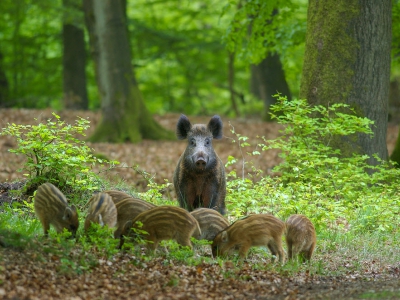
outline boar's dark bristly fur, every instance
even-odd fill
[[[222,214],[225,214],[226,183],[224,166],[221,160],[214,151],[212,144],[212,139],[221,139],[223,135],[222,130],[223,125],[221,119],[218,115],[213,116],[207,125],[203,124],[196,124],[192,125],[189,120],[184,114],[178,119],[176,134],[179,139],[188,139],[188,144],[183,154],[181,155],[174,173],[174,183],[175,189],[180,206],[190,211],[200,207],[210,208],[215,209]]]

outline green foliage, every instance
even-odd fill
[[[396,0],[392,0],[393,5],[392,8],[392,61],[392,66],[396,66],[398,71],[400,64],[400,1]]]
[[[225,8],[226,12],[229,6],[237,6],[236,11],[229,25],[224,39],[230,51],[238,52],[253,63],[259,63],[262,59],[266,57],[267,52],[272,52],[285,53],[287,49],[298,43],[303,43],[305,35],[305,13],[304,9],[306,6],[303,1],[281,0],[276,0],[272,1],[246,1],[237,5],[235,1],[231,1]],[[251,33],[247,32],[251,27]]]
[[[103,259],[110,259],[119,251],[117,248],[119,241],[118,239],[114,239],[114,232],[115,228],[110,228],[106,226],[102,226],[96,223],[92,223],[86,235],[82,235],[79,241],[82,246],[84,251],[92,252]]]
[[[147,201],[156,205],[175,205],[177,201],[165,199],[163,195],[163,191],[168,191],[172,184],[166,179],[164,184],[158,184],[154,181],[153,176],[149,173],[139,168],[139,166],[134,166],[133,169],[144,177],[144,178],[148,183],[148,187],[147,191],[139,194],[139,198],[143,200]]]
[[[265,151],[272,149],[279,149],[282,162],[273,169],[281,176],[273,177],[264,177],[258,181],[247,178],[237,178],[235,171],[227,175],[234,179],[227,182],[227,197],[228,209],[237,217],[248,213],[271,212],[284,219],[295,213],[301,213],[310,217],[318,230],[332,228],[345,230],[390,232],[396,229],[399,219],[400,196],[397,191],[400,180],[399,170],[390,167],[389,163],[381,161],[378,166],[371,166],[366,163],[368,156],[355,154],[350,157],[342,157],[340,151],[329,144],[333,138],[340,136],[349,136],[359,132],[370,133],[371,120],[358,117],[344,104],[335,104],[328,107],[316,106],[310,107],[305,100],[288,101],[283,97],[278,97],[277,103],[272,109],[276,114],[271,115],[285,127],[280,137],[271,141],[265,141],[260,146]]]
[[[32,246],[32,238],[34,234],[42,233],[42,228],[40,222],[36,218],[32,218],[32,214],[26,214],[26,210],[23,210],[19,208],[14,208],[8,204],[4,203],[1,208],[0,215],[0,242],[2,242],[8,247],[24,249]]]
[[[99,186],[100,179],[91,169],[96,163],[101,165],[107,162],[93,156],[92,151],[86,144],[75,137],[77,134],[85,136],[85,131],[89,126],[89,121],[79,117],[75,125],[70,125],[63,122],[57,114],[53,113],[55,120],[48,119],[46,124],[40,123],[37,125],[22,125],[10,124],[0,133],[3,135],[10,135],[17,139],[18,147],[9,151],[24,156],[27,160],[23,168],[24,174],[28,179],[27,189],[36,187],[45,182],[49,182],[53,183],[63,191],[67,190],[79,192],[97,190]],[[109,164],[113,165],[118,162],[113,161]]]
[[[31,0],[5,0],[0,2],[0,9],[3,13],[0,17],[0,51],[4,56],[4,68],[9,84],[11,101],[6,105],[16,107],[47,107],[51,105],[59,106],[59,100],[62,96],[62,80],[61,76],[62,66],[62,52],[60,31],[61,27],[61,2],[48,0],[39,1]]]

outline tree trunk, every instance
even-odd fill
[[[355,109],[358,115],[369,118],[375,122],[372,130],[375,134],[371,137],[360,133],[355,140],[350,141],[349,139],[336,141],[344,156],[356,151],[370,156],[369,164],[377,163],[371,156],[376,153],[381,159],[387,159],[386,133],[387,129],[388,99],[390,77],[391,49],[391,0],[329,0],[323,1],[309,0],[305,56],[301,83],[300,96],[307,99],[311,105],[329,105],[329,103],[346,103]]]
[[[9,86],[8,79],[7,79],[4,67],[3,59],[3,55],[0,51],[0,107],[7,107],[11,106],[9,102]]]
[[[285,78],[285,74],[278,54],[274,54],[268,53],[267,57],[264,59],[257,65],[251,65],[251,71],[250,92],[255,96],[264,102],[264,114],[263,118],[266,120],[270,120],[270,106],[276,103],[276,99],[272,96],[278,92],[289,99],[291,99],[291,95],[289,87]]]
[[[154,121],[145,106],[134,75],[129,44],[127,27],[125,15],[124,1],[106,0],[99,1],[85,0],[84,7],[87,22],[91,22],[88,27],[92,41],[91,48],[95,55],[96,75],[101,98],[102,119],[90,140],[97,142],[140,142],[143,138],[152,139],[171,139],[175,137],[172,132],[167,131]]]
[[[234,112],[236,117],[240,117],[240,112],[237,105],[236,100],[236,94],[234,88],[235,70],[234,66],[235,58],[235,53],[229,52],[228,53],[228,83],[232,108]]]
[[[84,36],[84,30],[78,24],[74,24],[68,14],[71,11],[81,11],[82,9],[78,4],[76,0],[63,0],[63,6],[66,12],[64,15],[63,34],[63,95],[64,108],[69,109],[88,109],[88,100],[85,69],[86,65],[86,54]],[[83,18],[80,22],[83,27]]]

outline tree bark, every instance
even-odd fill
[[[153,120],[145,105],[133,72],[126,19],[125,14],[124,1],[106,0],[98,1],[94,0],[84,0],[84,8],[90,34],[92,51],[95,59],[97,82],[101,97],[102,120],[89,140],[97,142],[138,142],[144,139],[174,139],[173,133],[165,130]]]
[[[63,95],[64,108],[69,109],[88,109],[88,99],[86,77],[85,66],[86,68],[86,54],[83,28],[73,23],[71,19],[65,13],[64,17],[63,32]],[[71,10],[76,11],[81,11],[82,9],[76,2],[75,0],[63,0],[64,9],[68,12]],[[83,18],[80,23],[83,27]]]
[[[251,65],[251,73],[250,90],[252,94],[264,102],[264,114],[263,118],[266,120],[270,120],[270,106],[276,103],[276,98],[272,97],[278,92],[289,99],[291,99],[291,95],[289,87],[285,78],[285,74],[278,54],[274,54],[268,53],[267,57],[258,64],[256,65]]]
[[[7,107],[11,106],[11,103],[9,101],[9,85],[7,77],[5,71],[3,60],[3,55],[1,51],[0,53],[0,107]]]
[[[235,53],[229,52],[228,55],[228,83],[232,108],[234,112],[236,117],[240,117],[240,112],[238,108],[238,106],[236,102],[236,94],[234,89],[235,69],[234,63],[235,61]]]
[[[309,0],[305,57],[300,92],[300,97],[305,98],[313,105],[329,105],[329,103],[346,103],[355,109],[359,116],[366,117],[374,121],[372,129],[374,133],[373,138],[364,134],[359,134],[355,140],[348,139],[337,141],[336,145],[341,149],[344,156],[356,151],[370,156],[369,164],[377,164],[372,155],[376,153],[380,158],[385,160],[388,156],[386,142],[388,107],[388,98],[390,77],[391,25],[391,0],[329,0],[323,1]]]

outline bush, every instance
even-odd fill
[[[310,216],[317,228],[351,229],[362,231],[390,231],[395,230],[400,220],[399,215],[400,195],[396,192],[400,182],[400,173],[398,169],[391,168],[389,163],[377,159],[380,163],[376,166],[367,165],[368,156],[354,153],[351,157],[342,156],[340,150],[331,146],[332,139],[343,136],[349,136],[359,133],[371,134],[370,128],[372,121],[357,116],[344,104],[335,104],[328,107],[318,106],[311,107],[305,100],[289,100],[278,95],[277,104],[272,107],[272,117],[285,126],[281,136],[274,140],[266,140],[260,145],[263,150],[279,149],[283,161],[273,169],[281,176],[265,177],[258,181],[243,178],[237,179],[235,172],[228,175],[233,179],[227,182],[228,193],[227,197],[228,209],[235,215],[264,212],[271,212],[284,219],[295,213],[301,213]]]
[[[119,163],[114,161],[110,162],[97,158],[92,154],[92,150],[83,142],[74,136],[79,135],[85,136],[85,132],[89,127],[89,121],[79,117],[75,125],[70,125],[63,122],[57,114],[53,113],[55,120],[49,119],[46,124],[40,123],[37,125],[22,125],[10,124],[0,133],[3,135],[9,135],[15,137],[17,141],[18,147],[9,151],[20,155],[24,155],[27,159],[25,164],[21,171],[23,171],[28,180],[26,187],[27,192],[31,193],[41,184],[45,182],[50,182],[54,184],[64,192],[82,194],[83,191],[92,191],[98,189],[100,180],[98,176],[92,171],[92,167],[96,164],[110,163],[112,165]]]

